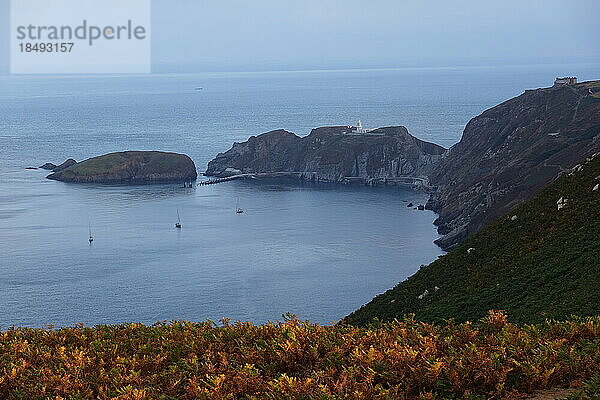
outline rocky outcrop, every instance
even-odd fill
[[[187,182],[195,180],[197,176],[195,164],[187,155],[172,153],[152,151],[128,151],[107,154],[89,159],[48,175],[48,179],[67,182],[86,183],[103,183],[136,184],[180,182]]]
[[[61,164],[60,165],[56,165],[52,163],[46,163],[43,165],[38,168],[49,170],[53,172],[57,172],[67,168],[77,163],[77,161],[71,158],[69,158]]]
[[[490,109],[470,121],[465,128],[460,142],[451,148],[443,159],[429,175],[431,184],[438,186],[438,191],[431,198],[427,206],[439,214],[436,224],[439,232],[445,236],[436,242],[444,249],[451,248],[470,234],[509,211],[532,196],[566,170],[600,150],[600,80],[581,84],[531,90]]]
[[[243,143],[235,143],[229,151],[220,154],[208,164],[206,175],[222,177],[237,174],[287,172],[301,173],[302,179],[326,182],[403,183],[402,179],[406,179],[405,183],[427,185],[427,176],[445,151],[443,147],[417,139],[408,133],[407,129],[403,126],[379,128],[369,133],[360,135],[350,134],[352,127],[344,126],[314,128],[308,136],[300,137],[290,132],[283,130],[272,131],[258,136],[253,136]]]

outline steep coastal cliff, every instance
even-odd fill
[[[242,143],[235,143],[229,151],[220,154],[208,164],[206,175],[218,177],[246,173],[300,172],[303,179],[326,182],[330,182],[399,183],[404,182],[427,185],[427,176],[445,151],[443,147],[420,140],[410,135],[405,127],[388,127],[376,129],[367,134],[351,134],[353,127],[343,126],[315,128],[304,138],[284,130],[272,131],[252,138]]]
[[[104,183],[135,184],[194,181],[197,177],[197,171],[194,163],[187,155],[172,153],[152,151],[128,151],[124,152],[112,153],[92,158],[70,166],[48,175],[48,179],[67,182],[86,183]]]
[[[531,197],[552,181],[562,172],[600,150],[600,80],[576,84],[527,91],[520,95],[488,110],[473,119],[467,124],[460,142],[451,148],[446,156],[429,175],[431,184],[438,186],[438,190],[429,201],[428,206],[439,214],[436,224],[439,232],[445,236],[436,242],[444,249],[451,248],[472,233],[480,229]]]

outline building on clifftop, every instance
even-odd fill
[[[573,85],[577,84],[577,77],[563,77],[561,78],[557,77],[554,82],[554,86],[567,85]]]
[[[367,129],[363,127],[362,122],[363,121],[359,120],[358,121],[356,128],[351,131],[352,134],[366,134],[372,131],[374,129]]]

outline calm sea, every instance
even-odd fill
[[[367,127],[405,125],[414,136],[448,147],[457,142],[467,121],[487,108],[531,88],[549,86],[557,75],[579,76],[580,80],[598,78],[599,65],[578,64],[489,68],[456,68],[126,76],[65,77],[55,76],[0,76],[0,326],[29,326],[159,321],[179,319],[196,320],[229,318],[261,322],[280,319],[285,312],[320,323],[334,322],[410,275],[442,253],[432,242],[436,237],[433,212],[408,209],[403,200],[424,204],[426,195],[406,190],[339,186],[301,186],[289,184],[253,184],[237,182],[187,189],[175,185],[133,186],[74,185],[45,180],[46,171],[23,169],[72,157],[79,160],[107,152],[126,150],[163,150],[189,154],[202,172],[213,155],[228,149],[232,143],[269,130],[283,128],[305,136],[314,126],[353,124],[360,118]],[[246,213],[238,215],[233,212],[238,198]],[[96,239],[91,246],[87,241],[89,223]],[[179,210],[184,228],[173,228]]]

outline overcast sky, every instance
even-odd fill
[[[477,64],[484,63],[559,62],[600,58],[600,22],[600,0],[507,0],[497,1],[475,0],[417,0],[411,1],[389,0],[314,0],[291,1],[273,0],[232,0],[228,1],[192,0],[158,0],[154,2],[154,59],[156,63],[200,64],[234,68],[238,66],[254,67],[269,66],[287,68],[385,67],[390,66]]]
[[[476,0],[293,0],[152,0],[152,58],[155,71],[172,70],[228,70],[295,69],[473,65],[600,61],[600,56],[600,0],[506,0],[498,1]],[[0,0],[0,24],[2,29],[0,69],[7,70],[8,0]]]

